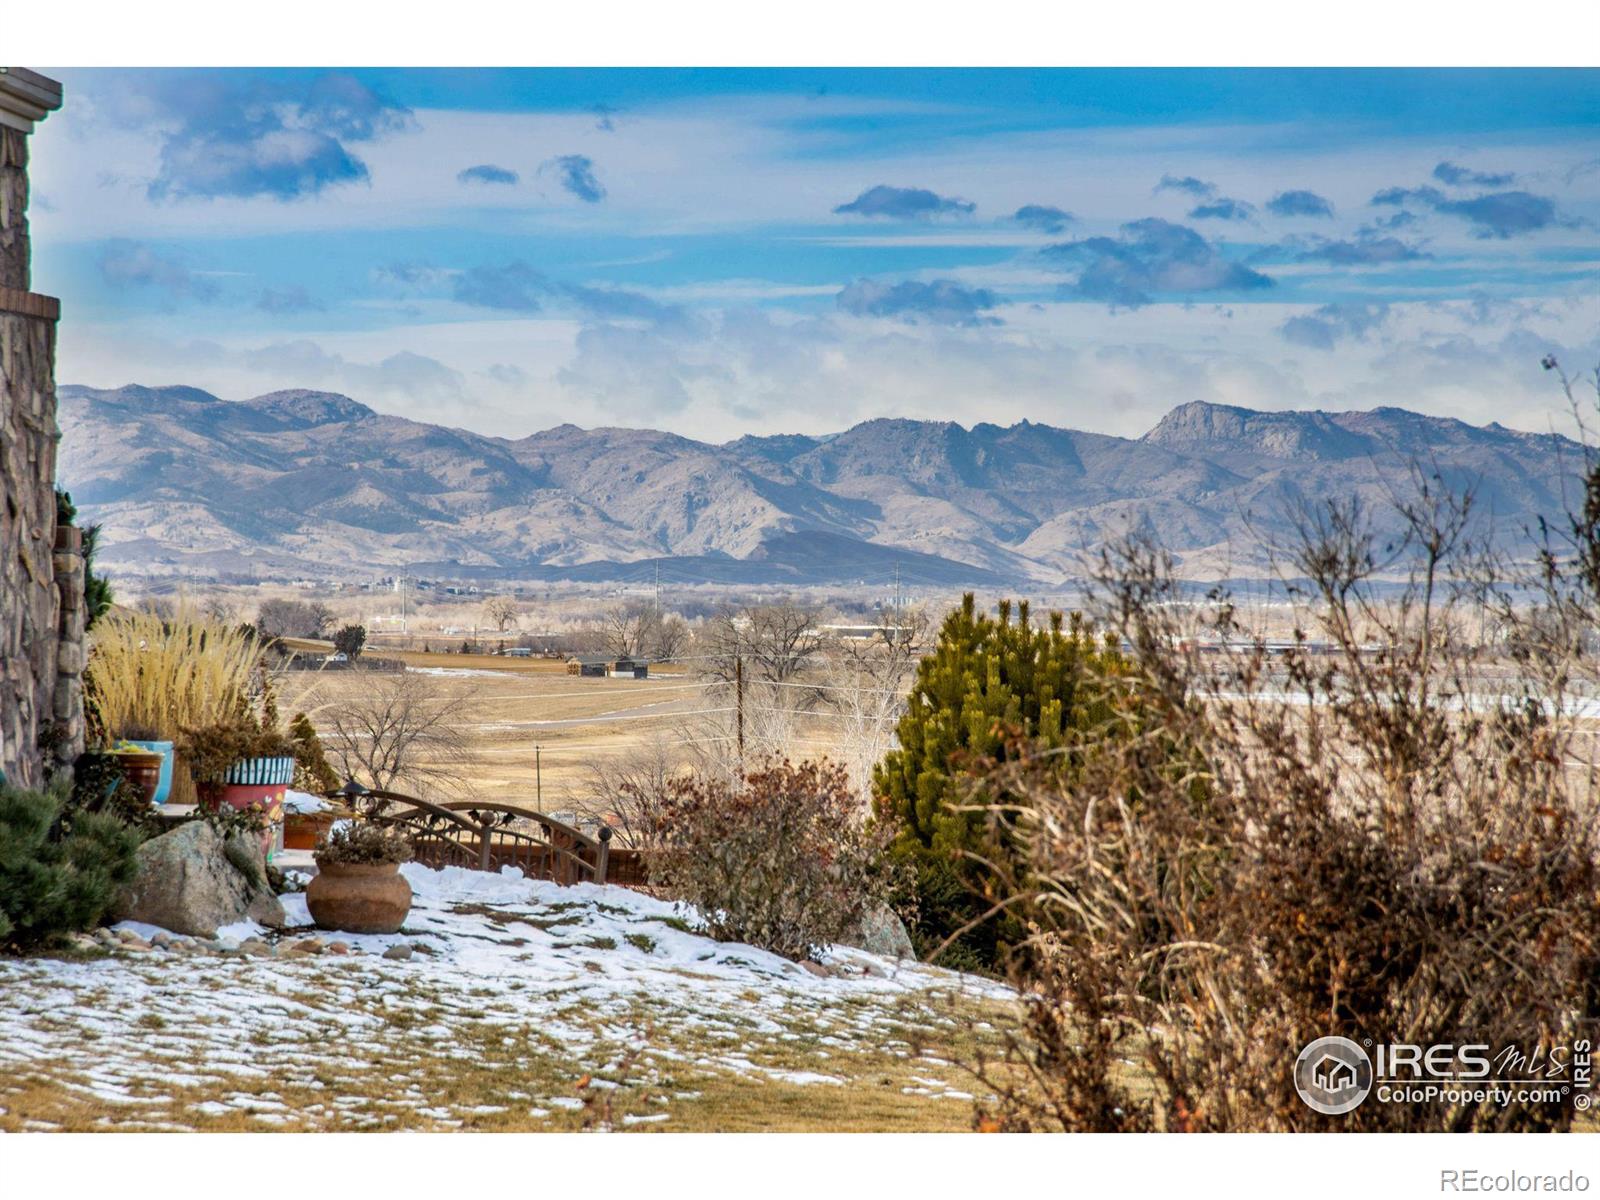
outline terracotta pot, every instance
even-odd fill
[[[365,934],[391,934],[399,931],[411,907],[412,893],[409,883],[398,872],[398,863],[381,864],[332,864],[321,866],[305,892],[309,912],[319,928]]]
[[[115,756],[126,780],[141,792],[146,804],[154,804],[162,781],[164,759],[160,753],[136,753],[120,752]]]
[[[286,812],[284,816],[284,849],[313,850],[321,839],[325,838],[340,815],[331,811],[308,813]]]
[[[175,759],[174,744],[169,740],[131,740],[131,744],[142,748],[161,757],[160,777],[154,795],[150,797],[152,803],[158,806],[167,802],[170,797]]]

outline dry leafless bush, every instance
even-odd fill
[[[662,814],[673,782],[682,777],[692,762],[692,753],[682,740],[666,733],[658,733],[619,755],[595,755],[573,790],[575,807],[599,817],[613,829],[617,846],[648,851],[659,843]]]
[[[698,775],[672,780],[661,812],[660,849],[651,865],[652,883],[699,910],[712,937],[750,943],[796,960],[810,957],[859,921],[865,909],[882,894],[881,838],[867,828],[843,767],[829,763],[771,760],[733,780]]]
[[[1028,1012],[1006,1068],[983,1067],[1001,1100],[989,1119],[1007,1127],[1082,1130],[1533,1130],[1569,1127],[1574,1109],[1567,1103],[1366,1103],[1344,1117],[1321,1117],[1297,1098],[1290,1069],[1302,1045],[1327,1034],[1373,1043],[1514,1045],[1530,1057],[1593,1035],[1600,1004],[1600,879],[1596,866],[1597,781],[1592,731],[1595,663],[1582,635],[1600,616],[1595,580],[1585,578],[1584,546],[1600,545],[1600,508],[1575,521],[1533,566],[1502,560],[1474,518],[1472,500],[1418,471],[1414,495],[1396,501],[1404,536],[1380,539],[1359,507],[1338,502],[1306,514],[1282,574],[1299,581],[1302,622],[1286,646],[1251,636],[1224,593],[1196,606],[1174,580],[1171,561],[1153,544],[1133,539],[1106,556],[1098,617],[1121,636],[1132,670],[1110,685],[1119,737],[1092,730],[1063,749],[992,767],[974,787],[974,800],[1019,831],[1020,857],[993,865],[1031,933],[1010,962]]]

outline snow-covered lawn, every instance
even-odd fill
[[[791,1128],[965,1128],[972,1119],[971,1078],[951,1063],[994,1041],[1011,1008],[1008,992],[986,981],[842,948],[829,954],[827,977],[760,950],[698,937],[673,906],[624,888],[550,884],[453,868],[437,872],[412,864],[403,869],[417,897],[404,931],[394,936],[322,935],[347,941],[360,954],[281,957],[214,956],[158,950],[116,953],[99,959],[0,960],[0,1128],[147,1129],[571,1128],[598,1124],[628,1130]],[[384,959],[383,951],[399,944],[428,948],[403,961]],[[284,897],[293,923],[309,925],[302,898]],[[260,931],[236,926],[225,933],[235,942]]]

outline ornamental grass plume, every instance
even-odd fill
[[[171,615],[122,610],[103,618],[94,627],[85,685],[106,736],[117,737],[132,729],[163,740],[174,740],[182,730],[216,724],[236,714],[250,696],[252,674],[260,658],[260,643],[251,631],[208,620],[191,602],[183,601]]]

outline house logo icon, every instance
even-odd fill
[[[1310,1108],[1326,1115],[1342,1115],[1353,1110],[1366,1098],[1373,1085],[1373,1070],[1369,1056],[1359,1044],[1347,1038],[1333,1036],[1315,1039],[1301,1051],[1294,1065],[1293,1077],[1297,1093]]]

